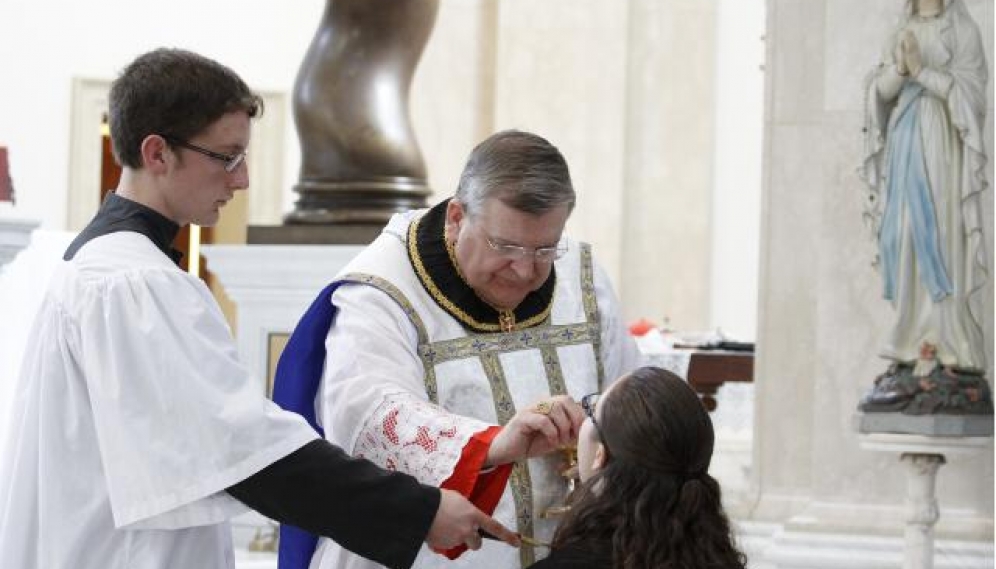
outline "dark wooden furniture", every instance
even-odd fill
[[[752,352],[741,352],[710,350],[699,350],[692,353],[687,374],[687,380],[698,393],[706,409],[711,412],[717,407],[715,395],[719,387],[726,382],[753,382],[753,372],[754,356]]]
[[[0,201],[14,202],[14,195],[12,183],[9,171],[8,152],[6,147],[0,145]]]

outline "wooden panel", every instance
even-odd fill
[[[715,395],[719,387],[726,382],[753,382],[753,353],[740,352],[700,351],[693,354],[690,361],[687,377],[688,381],[699,394],[705,407],[711,412],[717,407]]]
[[[6,147],[0,146],[0,201],[4,201],[13,202],[13,187],[9,172],[8,152]]]
[[[289,341],[290,333],[269,333],[268,338],[267,369],[266,388],[266,397],[272,398],[273,387],[274,383],[277,364],[284,349]]]

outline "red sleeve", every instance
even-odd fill
[[[491,443],[500,431],[502,427],[494,426],[473,435],[464,448],[460,458],[451,476],[441,484],[441,488],[457,491],[468,498],[479,509],[491,515],[499,502],[514,464],[499,465],[487,472],[481,472],[487,456]],[[450,559],[458,558],[467,548],[464,544],[442,552]]]

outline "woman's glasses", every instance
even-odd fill
[[[585,414],[591,420],[602,443],[607,448],[607,443],[599,425],[595,417],[596,406],[600,398],[600,393],[596,392],[585,395],[581,398],[580,403]]]

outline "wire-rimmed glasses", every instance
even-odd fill
[[[555,246],[532,248],[524,247],[519,245],[503,243],[496,243],[490,236],[485,233],[484,236],[487,243],[492,250],[504,257],[517,260],[532,258],[534,261],[544,263],[551,263],[562,256],[567,252],[568,248],[566,241],[562,240]]]
[[[598,401],[601,395],[599,392],[594,392],[581,397],[580,404],[586,416],[591,420],[602,443],[607,448],[607,443],[599,425],[595,417],[595,412]]]
[[[169,135],[161,135],[164,140],[171,144],[194,151],[224,163],[224,167],[225,171],[231,173],[241,165],[245,160],[247,155],[247,150],[234,155],[225,154],[213,151]]]

